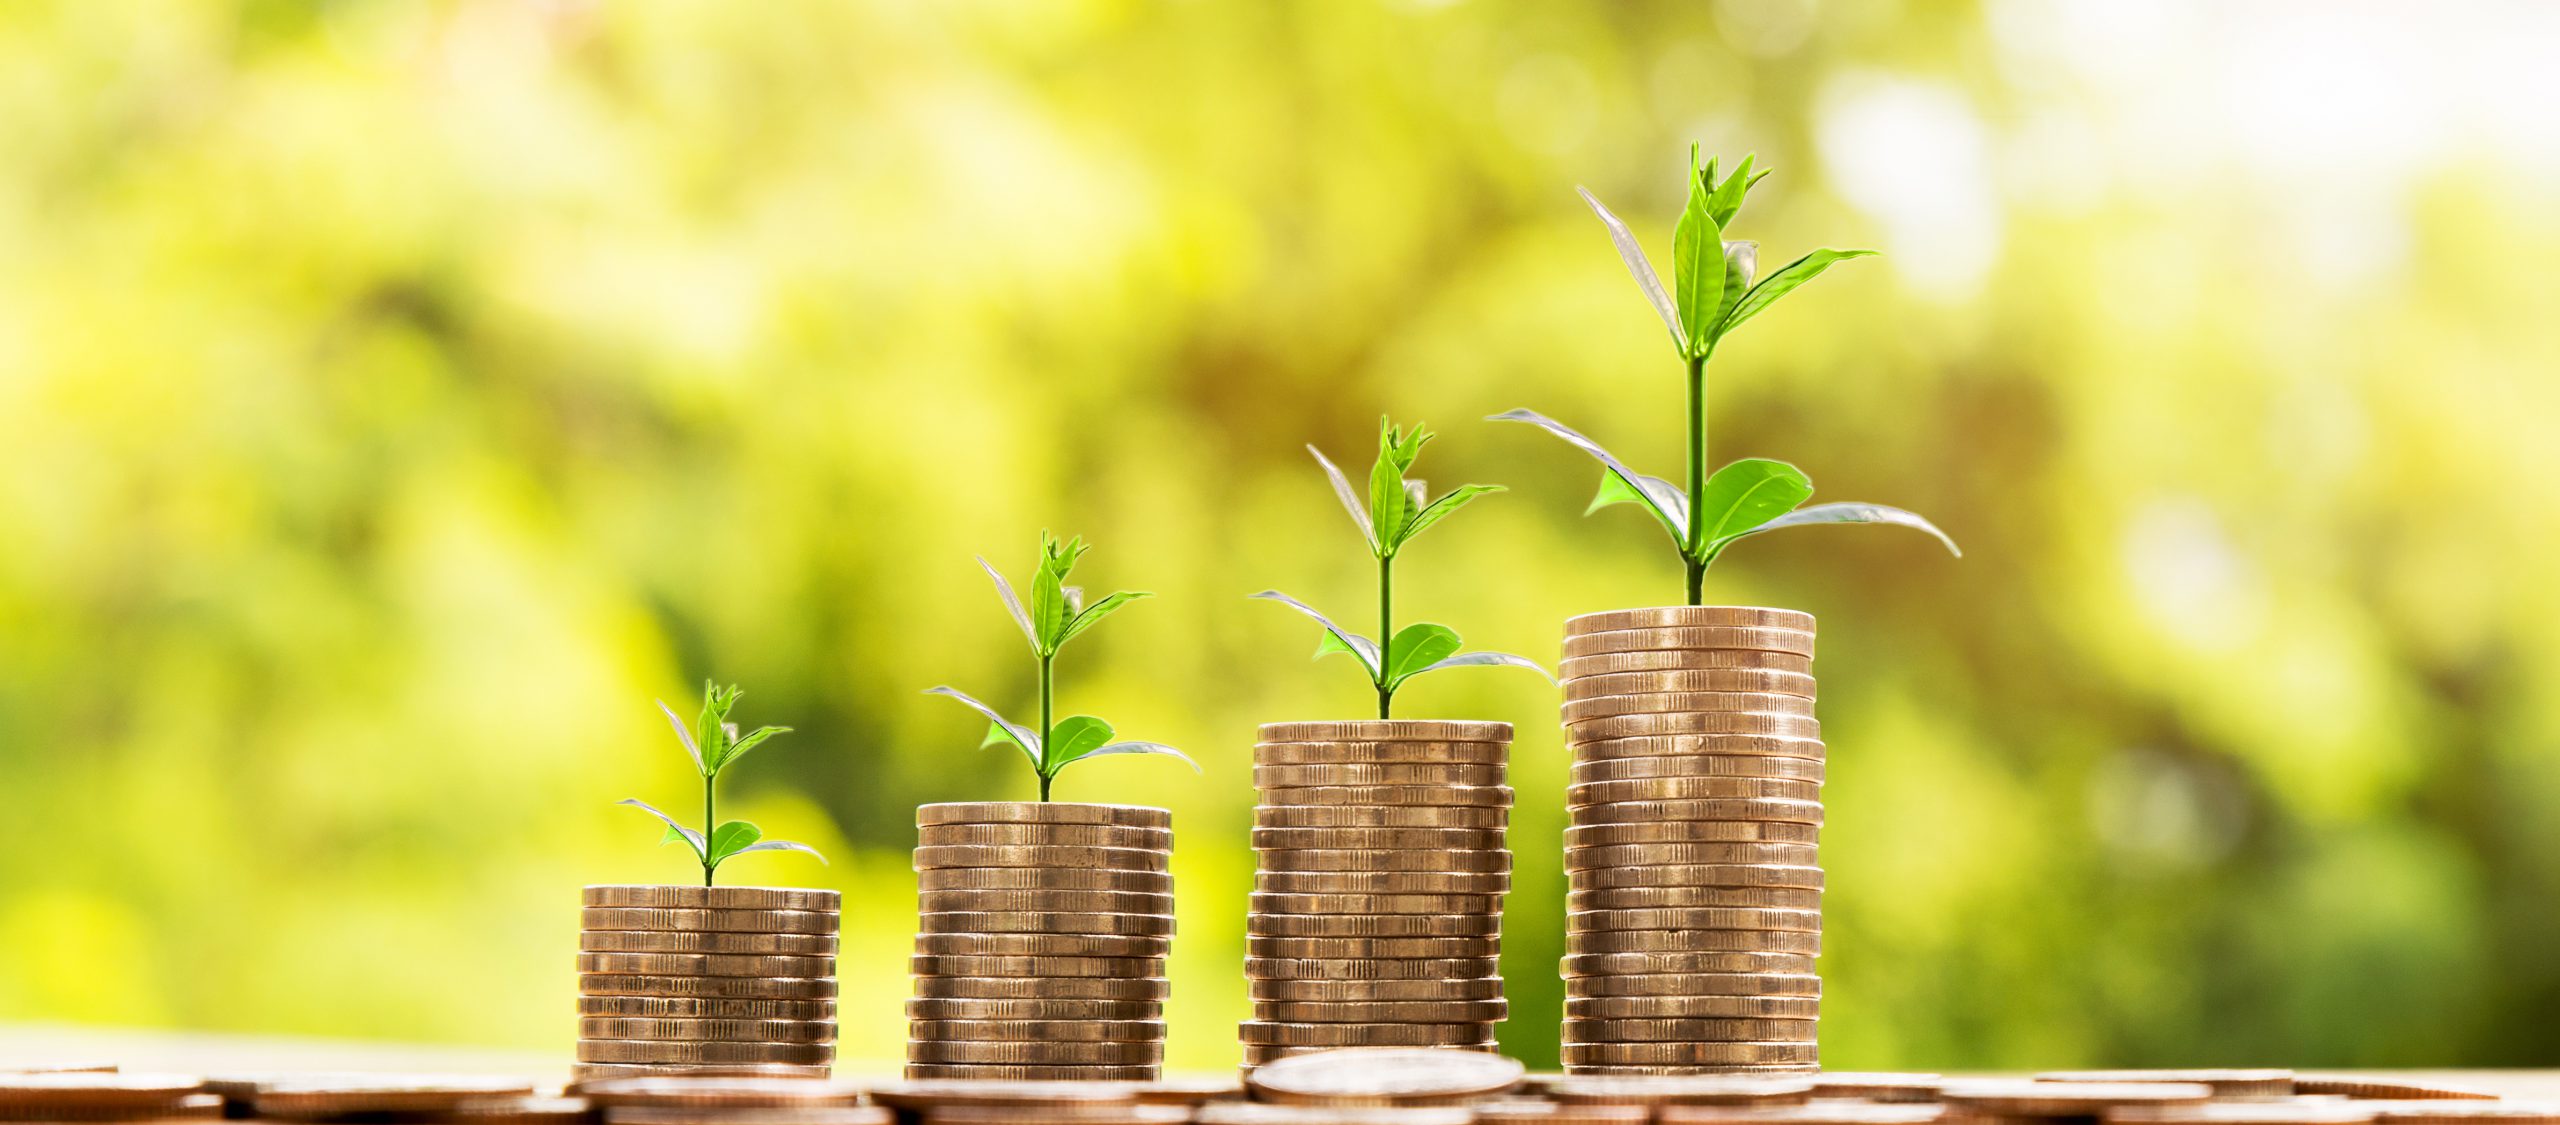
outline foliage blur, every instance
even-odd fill
[[[2560,1047],[2560,693],[2560,442],[2560,298],[2546,264],[2560,247],[2560,18],[2533,5],[1681,2],[1011,3],[38,0],[0,13],[0,778],[14,845],[0,850],[0,1018],[568,1047],[579,884],[686,880],[694,864],[617,797],[683,802],[691,768],[650,701],[682,703],[706,676],[746,685],[739,721],[791,725],[723,804],[830,857],[746,856],[723,879],[844,888],[847,1060],[899,1055],[916,802],[1030,795],[1032,781],[935,682],[1020,710],[1033,670],[973,554],[1020,570],[1044,528],[1091,537],[1090,582],[1157,591],[1063,662],[1062,702],[1202,760],[1103,759],[1063,778],[1058,796],[1165,804],[1180,830],[1174,1065],[1233,1063],[1255,723],[1363,714],[1365,685],[1309,663],[1305,621],[1245,596],[1276,584],[1320,604],[1359,604],[1370,561],[1302,444],[1358,460],[1384,411],[1439,429],[1435,474],[1510,485],[1404,559],[1402,612],[1547,660],[1570,613],[1679,600],[1677,563],[1632,509],[1579,515],[1597,480],[1582,453],[1483,415],[1535,405],[1659,473],[1679,465],[1679,364],[1573,186],[1590,185],[1665,258],[1690,140],[1777,168],[1737,227],[1774,262],[1819,245],[1877,247],[1766,316],[1713,365],[1711,455],[1787,458],[1823,490],[1928,513],[1968,554],[1895,530],[1796,531],[1746,543],[1710,574],[1710,599],[1817,612],[1831,773],[1824,1055],[1834,1067],[2546,1063]],[[1425,679],[1399,710],[1518,724],[1508,1048],[1540,1066],[1556,1055],[1563,761],[1553,690],[1522,674]]]

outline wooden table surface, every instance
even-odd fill
[[[190,1073],[289,1071],[351,1071],[505,1074],[551,1081],[565,1081],[570,1064],[565,1050],[559,1054],[435,1045],[48,1025],[0,1024],[0,1063],[112,1061],[129,1070],[160,1070]],[[2560,1070],[2461,1070],[2455,1069],[2347,1070],[2305,1069],[2303,1074],[2386,1076],[2472,1087],[2510,1097],[2560,1099]],[[901,1066],[897,1060],[845,1059],[836,1064],[838,1076],[855,1079],[896,1077]],[[2279,1066],[2280,1059],[2221,1065]]]

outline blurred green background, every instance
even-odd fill
[[[1327,608],[1365,605],[1369,563],[1302,444],[1365,465],[1380,412],[1438,428],[1424,476],[1508,484],[1406,556],[1403,606],[1490,646],[1552,660],[1566,615],[1678,599],[1677,560],[1633,510],[1580,517],[1596,478],[1581,453],[1487,413],[1539,408],[1667,475],[1679,466],[1678,364],[1573,186],[1610,200],[1665,261],[1689,140],[1776,166],[1737,227],[1774,264],[1815,245],[1878,246],[1740,332],[1714,365],[1712,455],[1792,459],[1823,491],[1926,512],[1968,548],[1960,563],[1907,531],[1818,529],[1752,541],[1712,573],[1710,599],[1815,611],[1831,751],[1825,1059],[1840,1068],[2179,1064],[2519,1064],[2560,1058],[2560,741],[2559,418],[2560,96],[2552,10],[2524,5],[1557,3],[136,2],[11,4],[0,23],[0,556],[0,1019],[569,1048],[578,884],[689,877],[625,795],[682,805],[689,768],[650,701],[689,702],[707,674],[747,685],[741,720],[798,727],[732,775],[727,806],[830,855],[741,858],[726,877],[845,889],[845,1058],[899,1055],[916,802],[1030,795],[1031,777],[933,683],[1023,709],[1032,666],[972,555],[1022,575],[1043,527],[1093,538],[1086,583],[1158,592],[1068,652],[1064,705],[1190,750],[1207,768],[1123,758],[1069,770],[1058,796],[1166,804],[1181,836],[1173,1065],[1233,1063],[1255,723],[1361,715],[1368,689],[1348,663],[1309,664],[1309,625],[1244,595],[1275,585]],[[1405,711],[1518,723],[1508,1048],[1539,1066],[1556,1056],[1563,759],[1553,688],[1501,670],[1417,680]]]

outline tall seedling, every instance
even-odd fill
[[[1424,622],[1396,630],[1393,615],[1393,564],[1401,549],[1419,534],[1482,495],[1503,490],[1500,486],[1465,484],[1432,501],[1422,481],[1405,478],[1433,436],[1418,425],[1406,432],[1381,419],[1378,456],[1369,475],[1366,506],[1344,473],[1311,444],[1308,448],[1329,477],[1341,502],[1362,533],[1377,562],[1380,642],[1342,628],[1318,611],[1279,591],[1269,590],[1252,596],[1278,601],[1317,621],[1323,628],[1316,656],[1345,652],[1363,665],[1376,692],[1379,719],[1391,718],[1393,694],[1405,680],[1422,673],[1451,667],[1501,665],[1524,667],[1544,675],[1544,669],[1523,657],[1493,652],[1460,653],[1460,636],[1447,626]]]
[[[1667,291],[1629,228],[1585,189],[1580,194],[1605,225],[1626,266],[1662,320],[1686,369],[1688,440],[1686,486],[1635,472],[1588,438],[1557,421],[1528,410],[1512,410],[1491,419],[1535,424],[1591,455],[1604,465],[1600,489],[1589,510],[1627,502],[1645,508],[1669,532],[1686,564],[1686,603],[1701,604],[1704,573],[1727,547],[1742,538],[1785,527],[1845,523],[1890,523],[1925,531],[1960,556],[1954,541],[1924,518],[1902,509],[1854,501],[1800,507],[1814,492],[1809,477],[1790,463],[1758,458],[1738,459],[1709,474],[1705,472],[1706,366],[1725,337],[1752,317],[1841,261],[1873,254],[1870,250],[1818,249],[1756,281],[1757,243],[1723,239],[1751,187],[1768,174],[1748,155],[1731,174],[1719,180],[1715,160],[1700,168],[1693,145],[1688,201],[1675,229],[1674,285]]]
[[[626,799],[616,803],[638,807],[665,822],[661,844],[680,840],[688,844],[700,863],[705,887],[713,884],[716,867],[733,856],[758,851],[797,851],[826,861],[814,848],[797,842],[763,839],[759,827],[743,820],[717,821],[715,781],[724,770],[771,737],[791,731],[788,727],[764,726],[742,737],[727,717],[743,693],[739,686],[720,687],[706,680],[703,705],[692,729],[661,700],[658,704],[703,781],[703,827],[697,830],[684,825],[668,814],[638,799]]]
[[[1080,588],[1064,584],[1076,563],[1087,550],[1080,537],[1062,542],[1044,532],[1028,610],[1005,577],[983,558],[978,560],[995,584],[1002,601],[1027,638],[1037,662],[1039,720],[1036,728],[1013,722],[986,705],[953,688],[939,685],[926,693],[951,697],[986,717],[992,723],[982,746],[1010,744],[1023,753],[1038,777],[1040,800],[1049,801],[1054,777],[1069,764],[1101,756],[1132,754],[1170,755],[1198,767],[1178,749],[1162,743],[1131,740],[1114,741],[1115,730],[1109,722],[1086,714],[1053,721],[1055,662],[1063,646],[1118,609],[1150,593],[1121,591],[1086,605]]]

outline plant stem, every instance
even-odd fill
[[[1703,493],[1706,479],[1705,466],[1705,375],[1706,357],[1702,355],[1688,360],[1687,377],[1689,415],[1687,477],[1688,525],[1683,554],[1686,561],[1686,599],[1690,606],[1702,604],[1703,577],[1706,567],[1703,538]]]
[[[1394,635],[1392,623],[1392,555],[1382,555],[1379,560],[1380,667],[1377,680],[1379,720],[1390,719],[1393,689],[1387,679],[1388,651]]]
[[[706,774],[704,778],[704,846],[703,867],[705,888],[712,886],[716,864],[709,858],[709,848],[716,825],[714,797],[714,776]]]
[[[1039,733],[1043,767],[1040,773],[1040,801],[1047,802],[1050,798],[1052,775],[1046,767],[1052,739],[1054,680],[1054,653],[1039,656],[1038,688],[1039,702]]]

